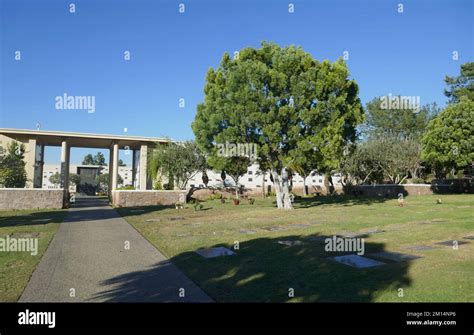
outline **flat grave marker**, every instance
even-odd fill
[[[415,246],[410,246],[406,248],[406,249],[418,251],[425,251],[437,249],[438,248],[434,246],[418,245],[413,245]]]
[[[422,258],[423,257],[419,256],[407,254],[396,252],[379,252],[375,253],[371,253],[366,255],[369,257],[374,256],[374,257],[386,259],[393,261],[398,262],[408,261],[420,258]]]
[[[369,268],[378,266],[383,265],[387,264],[386,263],[357,255],[351,254],[352,255],[347,255],[332,257],[328,258],[330,259],[342,264],[343,264],[360,269],[365,268]]]
[[[255,230],[247,229],[243,229],[239,231],[242,234],[254,234],[258,232]]]
[[[9,235],[7,235],[11,238],[35,238],[39,236],[39,233],[37,232],[33,232],[31,233],[13,233]]]
[[[291,229],[292,228],[306,228],[312,226],[309,224],[301,223],[303,224],[292,224],[287,226]]]
[[[275,226],[277,227],[269,227],[261,228],[264,230],[273,232],[274,231],[283,231],[288,229],[284,227]]]
[[[162,220],[158,218],[156,219],[149,219],[145,220],[146,223],[159,222]]]
[[[305,244],[300,240],[281,240],[276,243],[287,246],[299,246]]]
[[[207,248],[196,250],[195,252],[201,256],[205,258],[212,258],[217,257],[234,255],[235,253],[231,250],[224,247],[216,247],[212,248]]]
[[[440,242],[435,243],[435,244],[447,246],[453,246],[456,241],[458,246],[459,245],[467,244],[470,242],[465,241],[453,240],[448,240]]]

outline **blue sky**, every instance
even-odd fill
[[[391,94],[420,96],[422,104],[435,102],[444,107],[444,76],[457,74],[461,63],[473,60],[473,0],[396,1],[384,0],[349,1],[245,0],[236,1],[188,0],[132,0],[97,1],[85,0],[28,0],[0,0],[1,24],[0,127],[35,129],[38,122],[42,129],[98,133],[123,134],[126,127],[128,135],[165,136],[181,140],[194,138],[190,126],[195,114],[197,104],[202,101],[205,75],[209,67],[215,67],[225,51],[233,52],[247,46],[259,47],[261,40],[272,41],[282,45],[300,45],[318,60],[328,59],[334,61],[346,51],[350,52],[348,64],[351,75],[359,84],[361,98],[364,103],[376,96]],[[83,110],[55,110],[55,97],[64,94],[96,97],[96,112],[91,114]],[[85,149],[73,149],[72,162],[79,162],[85,153],[96,151]],[[46,149],[46,162],[59,161],[59,150]],[[404,14],[397,13],[397,3],[404,3]],[[76,14],[68,12],[71,1],[76,5]],[[131,51],[131,61],[124,61],[125,50]],[[185,13],[179,14],[179,3],[185,3]],[[294,14],[288,13],[288,3],[294,3]],[[185,98],[185,108],[179,108],[179,98]],[[459,61],[452,60],[453,50],[459,53]],[[15,60],[15,51],[21,51],[21,61]]]

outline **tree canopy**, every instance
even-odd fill
[[[379,136],[392,135],[400,137],[410,137],[419,138],[423,133],[428,123],[435,115],[439,113],[439,109],[435,103],[419,106],[419,110],[407,109],[382,108],[381,103],[381,97],[377,97],[366,104],[366,116],[363,128],[366,136]]]
[[[423,144],[422,158],[433,166],[439,175],[444,176],[449,169],[458,169],[468,166],[474,162],[474,101],[463,96],[458,103],[450,105],[428,124],[427,130],[422,140]]]
[[[314,169],[324,170],[338,167],[345,144],[356,139],[356,126],[363,120],[363,112],[358,95],[358,87],[355,81],[348,78],[349,73],[345,62],[341,59],[333,63],[327,61],[319,62],[299,47],[289,46],[283,48],[275,44],[263,42],[260,49],[243,48],[234,60],[226,52],[217,69],[209,69],[204,90],[206,100],[197,106],[197,114],[192,126],[198,144],[210,157],[219,155],[217,145],[227,141],[236,144],[255,144],[257,148],[257,161],[262,169],[269,170],[273,178],[276,191],[278,208],[291,208],[288,185],[288,166],[302,154],[313,157]]]
[[[460,101],[461,97],[466,97],[471,100],[474,100],[474,62],[469,62],[461,65],[460,75],[454,77],[446,76],[445,81],[446,85],[449,87],[445,89],[445,94],[449,99],[449,103],[456,103]]]
[[[148,167],[148,172],[152,179],[156,179],[158,175],[168,176],[169,182],[175,183],[181,189],[185,189],[188,181],[200,171],[204,171],[207,166],[206,159],[194,141],[186,141],[182,143],[171,143],[167,145],[159,145],[151,152]]]
[[[24,144],[11,141],[7,146],[6,151],[2,148],[1,152],[0,161],[0,186],[8,188],[25,188],[27,180],[27,176],[25,168],[26,164],[24,160],[25,146]]]
[[[91,165],[104,166],[108,165],[106,164],[104,155],[100,152],[97,153],[97,154],[93,156],[92,154],[87,154],[84,158],[82,162],[83,165]],[[119,164],[119,166],[123,166],[121,165]]]

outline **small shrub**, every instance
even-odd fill
[[[119,187],[118,190],[135,190],[134,186],[130,185],[126,185],[126,186]]]
[[[163,186],[160,178],[159,180],[157,180],[155,181],[153,186],[153,190],[163,190]]]
[[[211,200],[222,199],[222,194],[218,193],[215,193],[211,194],[208,198],[208,200]]]
[[[411,181],[411,183],[416,184],[425,184],[428,183],[424,180],[426,179],[421,178],[413,178]]]
[[[255,203],[255,199],[253,198],[249,198],[248,201],[249,199],[249,204],[252,205]]]
[[[239,205],[240,204],[240,200],[239,199],[235,199],[234,197],[233,202],[234,205]]]

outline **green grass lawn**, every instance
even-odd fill
[[[37,255],[32,255],[28,252],[0,252],[0,302],[13,302],[18,300],[27,284],[32,274],[53,237],[64,218],[66,211],[62,210],[19,210],[17,211],[0,211],[0,238],[4,239],[11,234],[21,234],[38,233],[38,251]]]
[[[474,234],[474,195],[407,196],[404,208],[397,207],[397,200],[338,197],[324,197],[298,200],[293,211],[276,210],[273,199],[257,199],[253,206],[245,202],[238,207],[230,203],[221,204],[218,200],[203,202],[204,210],[195,211],[190,204],[182,210],[166,207],[143,207],[141,212],[133,208],[120,208],[120,212],[132,225],[214,299],[221,302],[250,301],[290,301],[393,302],[455,302],[474,301],[474,241],[462,238]],[[422,257],[408,262],[389,262],[385,265],[366,269],[357,269],[327,259],[341,254],[325,252],[324,241],[316,241],[311,237],[353,232],[363,233],[373,229],[385,230],[381,233],[365,234],[365,255],[378,251],[391,251],[420,256]],[[236,240],[240,244],[236,255],[206,259],[193,252],[198,248],[218,246],[233,247]],[[458,249],[434,244],[446,240],[462,240],[470,243],[459,245]],[[417,251],[406,248],[415,245],[437,246],[434,250]],[[303,245],[289,246],[278,244],[278,240],[301,240]],[[253,230],[254,234],[244,234],[242,230]],[[294,290],[294,297],[289,297],[290,288]],[[268,231],[276,226],[283,230]],[[441,199],[443,204],[436,204],[436,199]],[[293,226],[296,224],[310,224],[307,226]]]

